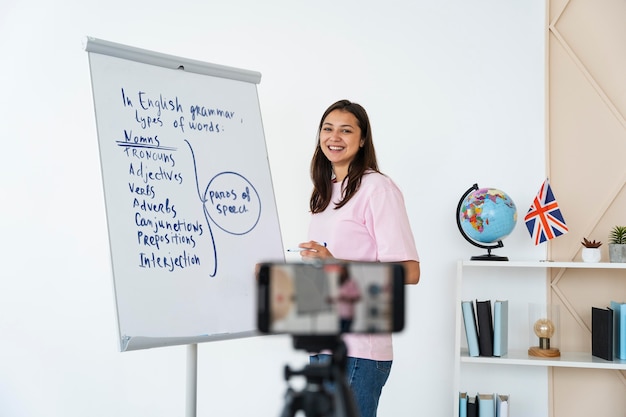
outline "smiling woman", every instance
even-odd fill
[[[403,262],[406,272],[405,282],[415,284],[419,281],[419,259],[401,191],[391,179],[379,171],[374,148],[369,118],[363,106],[343,99],[330,106],[321,117],[318,133],[318,143],[311,165],[311,174],[314,186],[310,201],[312,216],[309,229],[309,242],[300,243],[302,257],[309,260],[334,258],[350,261],[383,262]],[[346,334],[344,338],[348,351],[348,366],[349,384],[362,417],[375,417],[380,395],[389,375],[393,359],[392,336],[388,333],[373,336],[369,334]],[[325,362],[331,360],[328,354],[311,355],[311,363]],[[316,242],[328,242],[325,246]]]

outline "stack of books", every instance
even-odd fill
[[[616,358],[622,360],[626,359],[626,303],[621,302],[611,301],[610,306],[605,308],[593,307],[591,312],[592,318],[592,355],[604,359],[608,361],[612,361]]]
[[[473,301],[461,301],[462,308],[463,320],[467,342],[469,356],[495,356],[499,357],[507,355],[508,350],[508,300],[496,300],[493,304],[493,310],[491,300],[486,300],[482,301],[476,300],[475,305]]]
[[[461,392],[459,395],[459,417],[509,417],[509,395],[498,394],[494,393],[478,393],[474,396],[468,396],[466,392]]]

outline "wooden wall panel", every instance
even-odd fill
[[[626,0],[548,0],[547,79],[547,167],[549,176],[570,232],[549,242],[548,251],[551,260],[579,261],[582,237],[604,241],[602,261],[608,262],[608,233],[615,224],[626,225],[626,124]],[[552,272],[550,301],[561,306],[561,344],[563,349],[590,351],[590,311],[592,306],[606,306],[611,300],[626,301],[626,277],[623,272],[611,271],[595,272],[567,270]],[[626,379],[623,372],[611,370],[592,370],[572,368],[554,368],[551,377],[552,394],[551,415],[555,417],[596,415],[606,417],[623,416],[626,408]]]

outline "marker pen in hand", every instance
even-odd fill
[[[289,248],[288,247],[287,252],[300,252],[309,250],[314,251],[316,250],[314,249],[298,247],[293,247],[295,248]],[[327,248],[327,244],[328,243],[324,242],[320,245],[322,245]]]

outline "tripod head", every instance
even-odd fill
[[[338,335],[321,336],[293,336],[293,342],[294,348],[312,352],[318,352],[324,350],[332,350],[331,362],[323,364],[310,364],[299,370],[293,370],[289,366],[285,366],[285,378],[288,382],[292,376],[303,376],[307,379],[304,389],[298,392],[289,386],[285,398],[285,405],[280,417],[294,417],[299,410],[303,411],[306,417],[358,417],[356,406],[345,377],[345,373],[347,358],[347,350],[345,344]]]

